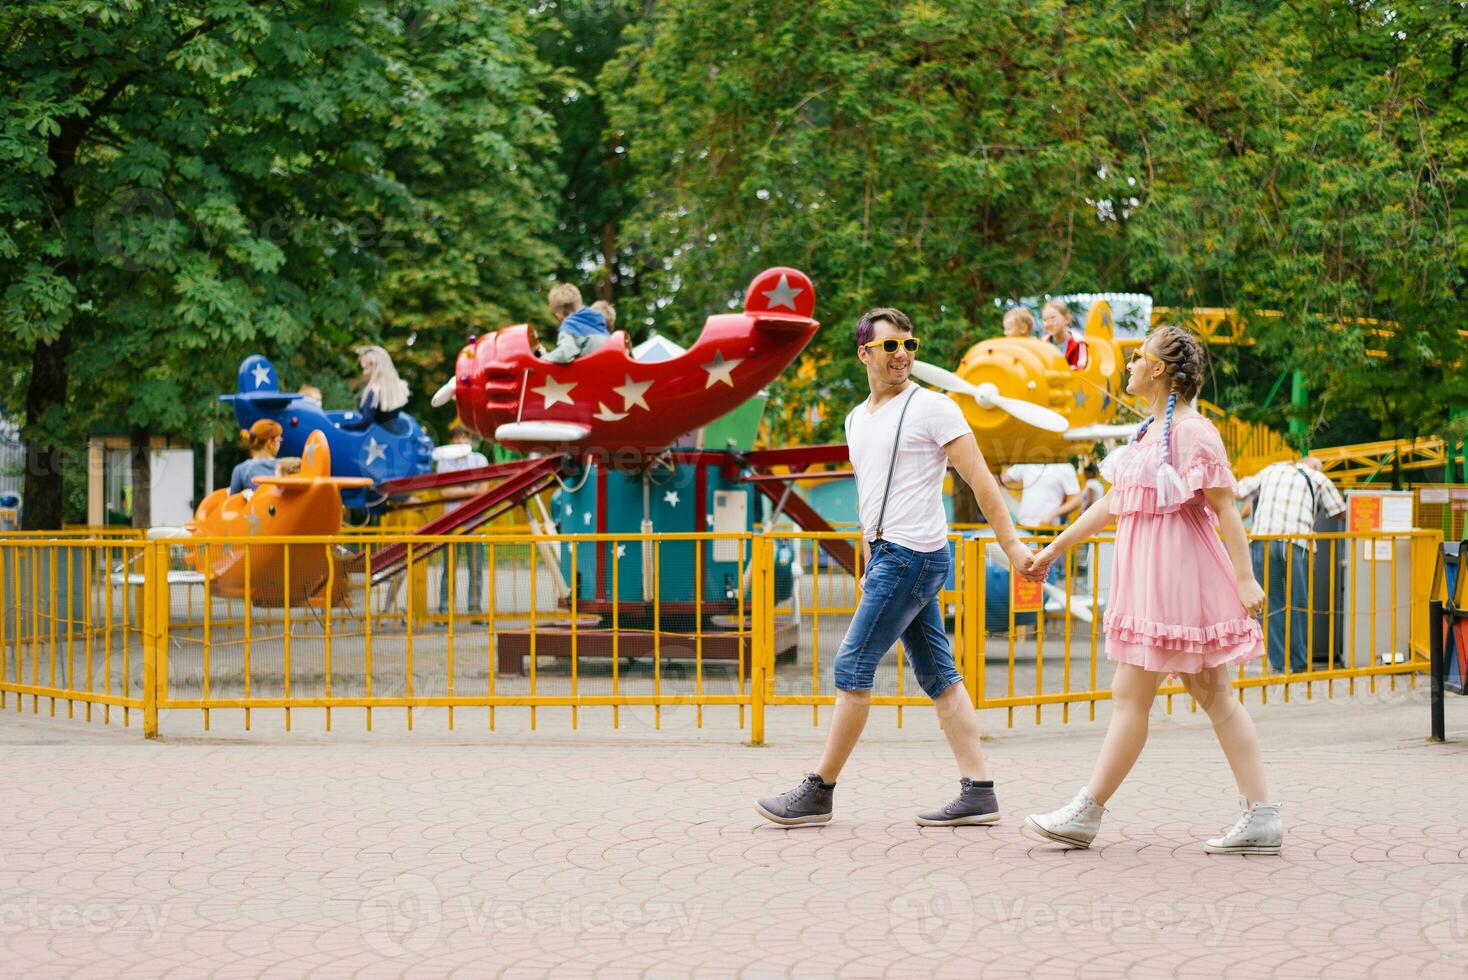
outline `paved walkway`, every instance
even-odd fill
[[[503,709],[497,735],[461,716],[452,735],[423,714],[411,736],[382,711],[371,734],[341,718],[331,736],[303,723],[290,736],[259,712],[253,734],[240,738],[218,712],[215,735],[146,743],[138,732],[31,714],[0,713],[0,961],[7,976],[479,976],[492,975],[1148,977],[1465,976],[1468,967],[1468,702],[1449,703],[1450,744],[1424,744],[1428,709],[1419,691],[1366,700],[1250,706],[1261,724],[1271,781],[1286,804],[1289,838],[1282,858],[1208,857],[1198,843],[1232,823],[1234,800],[1226,768],[1201,715],[1155,713],[1153,741],[1090,852],[1065,851],[1022,834],[1022,814],[1063,803],[1086,776],[1104,722],[998,729],[1002,715],[986,719],[1005,820],[993,828],[918,829],[911,814],[957,789],[931,716],[909,710],[902,730],[880,709],[837,794],[837,820],[822,828],[784,831],[757,818],[751,800],[796,782],[820,745],[807,709],[771,710],[770,748],[750,749],[725,717],[657,733],[638,723],[612,733],[602,712],[583,712],[580,732],[567,731],[566,712],[543,711],[535,734]]]

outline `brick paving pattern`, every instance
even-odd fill
[[[296,712],[293,734],[281,732],[280,711],[256,713],[253,733],[240,732],[237,712],[214,712],[214,732],[197,736],[170,715],[162,744],[144,742],[139,729],[108,728],[13,708],[1,714],[0,948],[5,976],[623,976],[1462,977],[1468,974],[1468,705],[1449,703],[1450,744],[1424,744],[1428,710],[1420,687],[1349,701],[1255,705],[1271,781],[1287,815],[1287,848],[1281,858],[1206,856],[1200,842],[1233,823],[1233,786],[1202,714],[1154,712],[1153,739],[1090,852],[1066,851],[1020,832],[1023,814],[1063,804],[1084,780],[1104,729],[1101,721],[1004,728],[1002,711],[983,716],[1005,818],[993,827],[918,829],[912,813],[954,793],[957,779],[930,712],[878,710],[837,792],[836,820],[824,827],[782,830],[755,816],[753,799],[792,786],[813,762],[821,740],[806,708],[771,709],[768,748],[748,748],[731,712],[706,711],[704,730],[691,726],[692,708],[665,711],[663,732],[651,731],[651,709],[623,709],[623,729],[610,729],[610,709],[583,710],[574,733],[566,709],[542,709],[531,733],[522,710],[500,709],[497,733],[487,733],[483,711],[458,710],[453,734],[438,711],[417,711],[412,735],[403,731],[403,711],[375,711],[373,733],[362,732],[361,711],[336,711],[333,735],[321,734],[320,712]]]

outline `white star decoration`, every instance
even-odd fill
[[[675,507],[679,505],[679,494],[675,491],[669,491],[664,494],[664,501],[669,505]]]
[[[700,366],[708,373],[706,389],[711,387],[717,382],[721,382],[733,388],[732,371],[743,362],[744,358],[738,358],[726,361],[721,352],[716,351],[715,358],[712,362]]]
[[[762,291],[762,295],[767,297],[770,309],[782,306],[788,307],[792,311],[796,310],[794,300],[804,289],[797,287],[791,287],[786,274],[782,273],[775,288],[768,291]]]
[[[607,407],[604,402],[598,402],[598,412],[593,415],[593,418],[600,421],[611,422],[618,421],[627,417],[628,412],[614,412]]]
[[[569,504],[564,505],[564,514],[569,517],[573,514],[573,509],[572,505],[568,503]]]
[[[305,462],[313,462],[319,447],[318,443],[311,442],[307,444],[303,453],[303,458]]]
[[[248,526],[248,533],[252,535],[259,533],[262,518],[256,513],[251,511],[246,514],[245,520]]]
[[[544,401],[543,408],[548,408],[560,401],[570,405],[575,403],[568,393],[576,386],[576,382],[561,384],[548,375],[543,386],[530,389],[535,393],[543,395]]]
[[[621,558],[625,557],[626,550],[626,546],[618,544],[616,548],[616,557]]]
[[[263,363],[257,363],[252,370],[256,389],[260,388],[270,381],[270,370],[268,366]]]
[[[591,525],[592,516],[590,512],[583,513],[583,524],[587,526]]]
[[[624,385],[613,388],[613,391],[624,399],[624,412],[629,411],[634,404],[646,410],[651,409],[644,397],[645,393],[651,386],[653,382],[649,381],[641,382],[633,382],[629,375],[624,375]]]
[[[385,458],[385,451],[387,447],[383,444],[378,443],[373,437],[369,437],[366,447],[366,451],[367,455],[365,465],[369,467],[376,461]]]
[[[1078,406],[1084,406],[1087,401],[1087,395],[1082,391],[1078,390],[1075,394],[1075,401]]]

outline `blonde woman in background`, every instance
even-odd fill
[[[365,345],[355,348],[362,374],[354,386],[360,391],[358,417],[342,424],[341,429],[356,431],[365,430],[373,425],[390,426],[409,399],[409,387],[399,376],[387,351],[377,345]]]

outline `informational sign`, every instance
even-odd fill
[[[1409,491],[1353,491],[1348,494],[1348,530],[1354,534],[1405,532],[1413,529],[1413,494]],[[1361,541],[1360,552],[1362,560],[1379,561],[1391,561],[1394,543],[1391,538],[1373,538]]]
[[[1037,612],[1041,609],[1043,601],[1042,583],[1021,578],[1017,575],[1011,575],[1011,607],[1014,612]]]
[[[1449,487],[1424,487],[1419,489],[1419,498],[1421,503],[1439,505],[1448,503],[1450,499]]]

